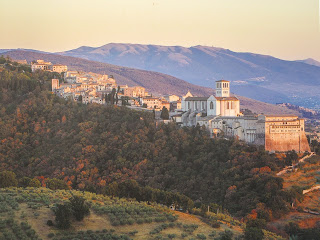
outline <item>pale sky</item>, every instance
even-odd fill
[[[284,59],[294,60],[298,59],[313,58],[320,61],[320,39],[319,0],[0,0],[0,49],[13,48],[28,48],[46,51],[62,51],[84,46],[98,47],[111,42],[120,43],[132,43],[187,46],[204,45],[226,48],[234,51],[251,52],[270,55]]]

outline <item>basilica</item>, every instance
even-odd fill
[[[182,114],[181,120],[183,126],[195,126],[197,125],[204,126],[209,130],[212,137],[224,136],[227,137],[234,137],[252,144],[263,145],[267,151],[274,152],[282,152],[294,150],[300,152],[311,151],[304,131],[304,120],[294,115],[260,115],[244,116],[240,111],[240,100],[235,96],[230,96],[230,82],[225,80],[216,81],[216,96],[212,95],[208,97],[195,97],[189,92],[183,97],[181,102]]]

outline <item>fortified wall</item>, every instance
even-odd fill
[[[292,115],[261,115],[257,118],[259,118],[258,123],[262,124],[262,126],[259,130],[264,132],[265,138],[264,140],[265,150],[270,151],[275,151],[282,152],[294,150],[298,152],[304,152],[306,151],[310,152],[310,148],[304,131],[304,120]]]

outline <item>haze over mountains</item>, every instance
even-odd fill
[[[166,46],[131,44],[123,44],[111,43],[97,48],[84,46],[73,50],[58,53],[64,55],[78,57],[96,61],[152,71],[160,72],[171,75],[191,83],[212,88],[215,80],[226,79],[232,81],[232,91],[237,94],[270,103],[289,102],[304,106],[311,107],[320,101],[319,93],[320,89],[320,63],[310,59],[299,61],[287,61],[264,55],[249,53],[240,53],[231,51],[227,49],[203,46],[196,46],[188,48],[177,46],[170,47]]]
[[[85,72],[90,72],[113,75],[119,84],[127,84],[130,86],[142,86],[152,93],[157,94],[177,94],[181,96],[186,94],[189,89],[195,96],[208,96],[214,93],[214,89],[210,88],[198,86],[172,76],[156,72],[150,71],[140,70],[132,68],[118,66],[110,64],[87,60],[85,59],[59,55],[57,54],[42,53],[33,51],[17,50],[6,51],[8,52],[3,52],[2,54],[16,60],[21,60],[25,59],[29,62],[38,59],[42,59],[46,61],[68,65],[69,69],[87,71]],[[285,107],[281,107],[240,96],[238,96],[241,101],[241,108],[245,109],[246,108],[254,112],[268,114],[272,113],[277,114],[283,113],[290,114],[299,114],[298,112],[289,109]]]
[[[296,62],[301,62],[306,63],[310,65],[312,65],[320,67],[320,62],[315,60],[316,59],[309,58],[304,60],[299,60]]]

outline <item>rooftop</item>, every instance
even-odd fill
[[[215,82],[229,82],[231,81],[223,80],[220,80],[218,81]]]
[[[298,116],[293,114],[266,114],[263,116],[268,117],[293,117],[298,118]]]
[[[210,97],[188,97],[184,100],[187,101],[208,101],[206,100]]]
[[[236,97],[215,97],[217,100],[222,101],[238,101],[240,100]]]

